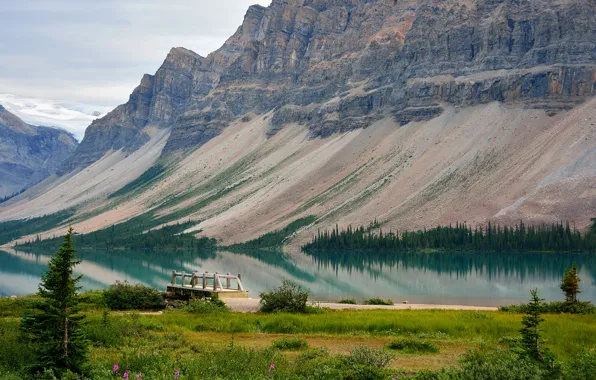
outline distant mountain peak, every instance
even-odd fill
[[[0,198],[15,194],[31,186],[56,172],[58,168],[75,150],[78,143],[71,133],[53,128],[29,125],[0,105]]]

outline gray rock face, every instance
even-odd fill
[[[42,180],[48,176],[56,172],[61,163],[75,151],[77,142],[72,135],[64,131],[52,128],[33,126],[25,123],[20,119],[6,110],[0,104],[0,198],[9,196]]]
[[[75,156],[62,168],[66,171],[90,164],[111,149],[134,149],[146,141],[140,129],[148,125],[173,129],[164,154],[197,147],[216,135],[232,121],[250,112],[260,114],[272,111],[270,135],[292,122],[307,124],[314,138],[365,126],[380,118],[392,115],[401,123],[430,118],[440,114],[442,102],[465,106],[493,101],[520,102],[554,113],[571,107],[596,93],[596,3],[592,0],[446,0],[274,0],[269,7],[253,6],[247,11],[244,22],[222,47],[205,58],[182,48],[174,48],[154,76],[146,75],[127,103],[91,125]]]

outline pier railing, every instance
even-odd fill
[[[171,286],[176,287],[181,287],[185,288],[209,290],[213,292],[235,290],[245,292],[241,279],[241,274],[233,275],[229,273],[221,274],[217,272],[213,273],[206,272],[202,273],[196,272],[189,273],[172,271],[172,277]],[[177,283],[177,278],[181,278],[180,284]],[[185,283],[188,278],[190,282],[187,284]]]

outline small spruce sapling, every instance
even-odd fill
[[[522,336],[522,347],[524,352],[528,357],[539,360],[542,360],[542,354],[541,345],[542,341],[540,333],[540,323],[545,320],[541,317],[541,310],[543,299],[539,298],[536,288],[535,290],[531,290],[531,297],[527,313],[522,318],[522,323],[523,327],[520,331]]]
[[[578,303],[577,295],[581,292],[579,289],[579,283],[582,281],[578,275],[577,266],[574,262],[573,265],[570,269],[565,272],[560,288],[565,294],[566,302],[570,304]]]

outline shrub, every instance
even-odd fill
[[[524,356],[521,357],[509,350],[497,350],[485,352],[481,351],[470,352],[465,355],[461,362],[462,372],[458,378],[464,379],[487,380],[497,379],[508,380],[538,380],[549,379],[548,371],[543,368],[538,361],[532,359]]]
[[[387,348],[389,349],[402,351],[408,353],[439,353],[439,348],[434,343],[426,341],[422,341],[409,338],[405,338],[392,341],[387,344]]]
[[[306,351],[297,358],[296,363],[296,377],[302,379],[323,379],[327,380],[344,379],[361,379],[372,380],[393,378],[393,372],[386,367],[392,357],[383,351],[363,346],[358,346],[353,349],[351,354],[347,356],[330,356],[326,349],[311,349]]]
[[[230,312],[229,307],[223,301],[218,298],[207,298],[203,299],[194,299],[190,301],[188,305],[184,309],[184,311],[194,313],[213,313]]]
[[[389,300],[385,300],[378,298],[372,298],[365,301],[364,302],[365,305],[394,305],[393,301],[388,299]]]
[[[570,359],[565,365],[563,369],[563,378],[567,380],[592,380],[596,379],[596,352],[592,351],[586,351]]]
[[[589,302],[583,302],[579,301],[574,303],[564,302],[554,302],[542,303],[540,307],[541,313],[548,314],[560,314],[564,313],[575,314],[596,314],[596,306]],[[502,306],[498,309],[503,312],[516,313],[523,314],[528,312],[529,308],[529,304],[522,304],[518,305],[510,305]]]
[[[346,304],[357,305],[357,301],[353,299],[343,299],[337,302],[340,304]]]
[[[306,340],[302,338],[281,338],[274,341],[271,348],[282,350],[300,350],[308,348],[308,344]]]
[[[386,368],[390,361],[392,357],[392,355],[386,352],[381,349],[377,349],[363,345],[358,345],[353,348],[350,353],[345,359],[350,363],[375,367],[380,369],[382,368]]]
[[[165,304],[162,294],[154,288],[148,287],[141,284],[137,284],[133,285],[125,281],[126,282],[117,282],[109,287],[104,293],[106,304],[111,310],[150,310],[163,309]]]
[[[306,305],[309,293],[308,291],[303,290],[300,286],[293,282],[288,280],[284,280],[281,286],[270,292],[264,292],[260,294],[261,299],[260,302],[262,312],[278,312],[301,313],[306,311]]]

